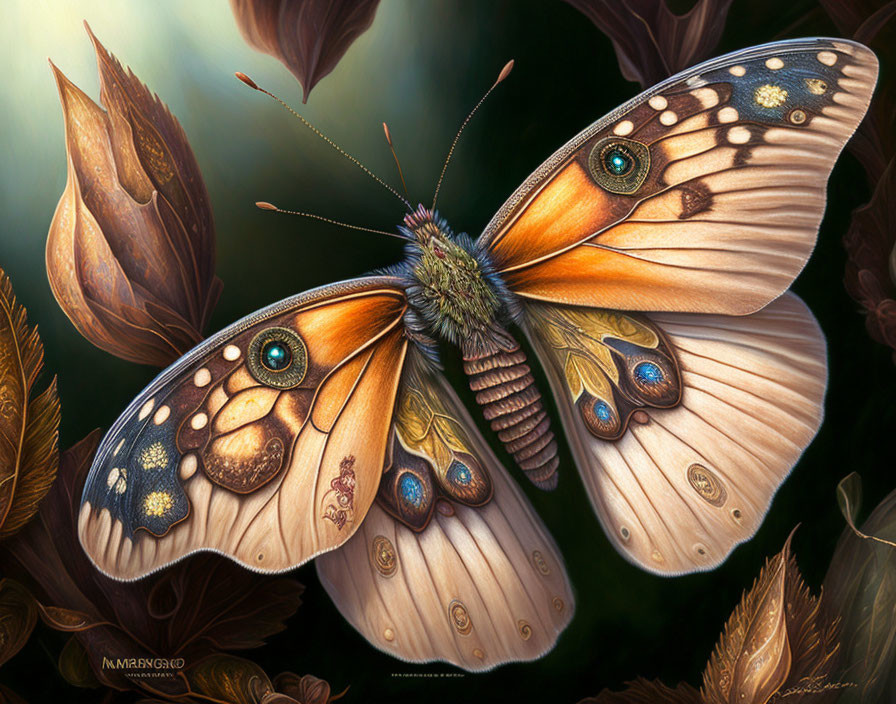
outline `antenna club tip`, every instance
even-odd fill
[[[256,207],[263,210],[276,211],[279,209],[276,206],[268,202],[263,201],[259,201],[255,203]]]
[[[242,72],[238,71],[233,75],[238,79],[252,89],[259,90],[258,86],[252,79]]]
[[[386,140],[391,148],[393,144],[390,131],[386,122],[384,121],[382,124]]]
[[[502,69],[496,81],[495,85],[501,82],[507,78],[511,72],[514,66],[514,60],[511,59]]]

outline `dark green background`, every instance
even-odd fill
[[[42,262],[46,231],[66,179],[61,115],[46,60],[47,53],[74,82],[98,99],[91,49],[79,19],[86,18],[105,45],[155,90],[184,125],[206,180],[218,225],[218,273],[226,286],[208,333],[287,295],[389,264],[401,255],[400,241],[258,211],[251,204],[260,199],[373,227],[392,229],[402,215],[400,204],[273,104],[231,78],[240,69],[300,107],[300,88],[280,64],[245,47],[224,2],[166,3],[5,3],[0,58],[6,68],[3,96],[0,261],[45,341],[47,370],[59,375],[64,448],[95,427],[108,427],[155,370],[122,362],[92,347],[79,336],[52,299]],[[827,210],[815,254],[793,286],[815,312],[829,340],[830,382],[823,428],[778,494],[758,535],[714,572],[669,580],[644,573],[618,556],[602,533],[564,446],[559,489],[549,495],[520,482],[565,555],[577,598],[577,614],[554,651],[538,662],[506,666],[486,675],[467,675],[447,665],[412,666],[377,652],[342,619],[317,581],[312,564],[296,571],[307,588],[299,614],[265,648],[248,653],[272,675],[285,669],[326,678],[337,692],[350,684],[347,702],[482,701],[501,699],[572,702],[640,675],[695,684],[730,612],[769,556],[778,552],[794,525],[801,524],[793,545],[801,568],[813,590],[819,587],[843,524],[834,498],[837,481],[853,470],[864,476],[866,509],[874,506],[893,488],[894,368],[889,350],[869,340],[856,305],[842,289],[845,255],[841,242],[852,210],[870,196],[862,168],[848,152],[833,171]],[[574,9],[560,2],[537,0],[422,2],[384,0],[372,29],[355,44],[335,72],[316,87],[302,113],[387,180],[397,182],[379,123],[388,120],[413,198],[427,203],[455,128],[509,58],[517,60],[514,71],[468,128],[442,190],[439,207],[454,228],[477,234],[516,186],[566,139],[640,90],[622,78],[609,40]],[[836,32],[815,2],[735,1],[717,54],[780,38]],[[55,662],[65,638],[39,625],[29,645],[0,672],[0,680],[32,701],[97,701],[100,692],[72,690],[55,671]],[[453,350],[445,350],[447,372],[463,398],[472,402]],[[890,80],[893,68],[884,66],[882,80]]]

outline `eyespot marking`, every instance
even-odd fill
[[[258,381],[273,388],[286,389],[298,386],[303,380],[307,371],[308,363],[307,348],[301,336],[291,329],[282,327],[270,327],[258,333],[249,344],[246,361],[251,375]]]
[[[709,504],[716,507],[721,507],[727,502],[727,492],[721,480],[710,470],[706,467],[697,463],[692,463],[687,470],[687,478],[689,483],[698,495]]]
[[[823,95],[827,91],[828,87],[827,83],[820,79],[815,78],[805,79],[806,86],[810,93],[817,95]]]

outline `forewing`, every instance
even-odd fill
[[[403,660],[415,662],[445,661],[471,671],[487,670],[505,662],[535,659],[551,649],[574,613],[573,596],[560,553],[531,506],[483,440],[456,395],[443,378],[415,369],[403,379],[392,434],[392,446],[378,497],[358,531],[347,544],[315,561],[322,582],[342,614],[375,646]]]
[[[407,301],[395,278],[373,277],[328,286],[287,299],[232,325],[192,350],[152,382],[118,419],[101,444],[84,488],[79,519],[79,537],[89,556],[102,571],[119,579],[135,579],[198,550],[213,550],[226,554],[248,568],[269,572],[287,570],[345,542],[363,520],[379,486],[389,427],[406,348],[401,322]]]
[[[815,434],[821,422],[827,377],[825,340],[812,315],[799,298],[789,292],[758,312],[744,317],[670,313],[651,314],[647,319],[664,337],[679,369],[680,401],[668,409],[642,404],[619,439],[609,440],[588,423],[587,401],[592,410],[607,400],[599,395],[576,396],[577,388],[565,371],[571,352],[557,344],[557,330],[571,314],[596,319],[608,314],[604,310],[529,303],[526,331],[547,372],[573,454],[592,503],[609,538],[627,559],[649,571],[669,575],[709,569],[720,564],[737,544],[750,538],[757,530],[776,491]]]
[[[618,309],[744,314],[756,311],[785,291],[804,265],[814,245],[825,202],[826,183],[837,156],[865,114],[877,76],[877,57],[862,45],[840,39],[802,39],[754,47],[701,64],[654,87],[592,125],[556,153],[519,188],[488,225],[479,242],[510,289],[525,298]]]

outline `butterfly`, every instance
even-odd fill
[[[162,373],[132,402],[103,439],[86,482],[78,524],[81,543],[98,568],[116,579],[135,580],[199,550],[215,550],[254,570],[277,573],[315,559],[319,577],[341,613],[375,646],[408,661],[444,660],[473,671],[537,657],[550,649],[572,617],[575,602],[560,552],[525,497],[494,454],[438,368],[437,341],[457,344],[481,410],[514,461],[536,485],[550,490],[558,479],[557,442],[517,331],[523,332],[542,365],[582,479],[604,531],[622,555],[647,571],[671,575],[713,568],[757,530],[771,499],[820,426],[826,383],[826,342],[811,312],[788,288],[810,255],[825,205],[826,182],[837,156],[865,114],[876,81],[877,60],[866,47],[841,39],[801,39],[754,47],[704,63],[662,82],[599,120],[558,150],[521,185],[474,241],[423,205],[406,215],[398,232],[408,240],[405,260],[389,270],[301,293],[248,316],[197,346]]]

